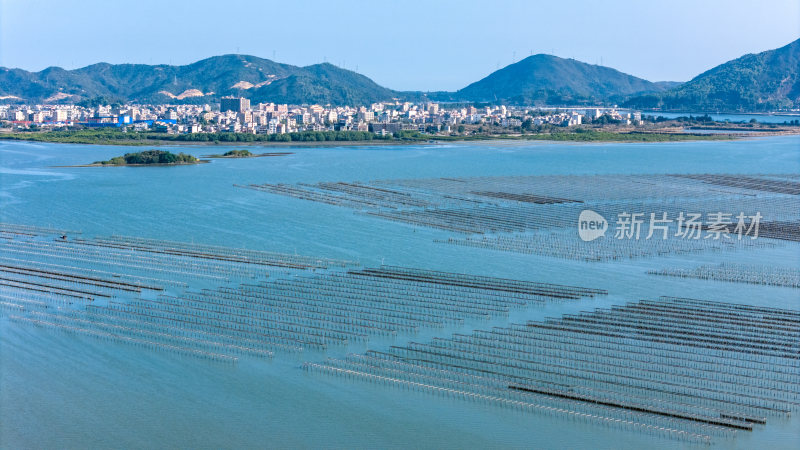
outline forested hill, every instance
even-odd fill
[[[534,55],[496,71],[456,92],[397,92],[379,85],[366,76],[327,63],[300,67],[246,55],[227,55],[212,57],[185,66],[99,63],[71,71],[54,67],[37,72],[0,68],[0,101],[20,103],[118,103],[132,102],[158,104],[171,103],[213,103],[227,95],[244,96],[254,103],[323,104],[358,106],[395,99],[414,101],[486,102],[525,105],[545,105],[618,104],[632,108],[695,111],[768,111],[800,107],[800,39],[778,49],[743,56],[702,73],[687,83],[651,82],[610,68],[544,54]]]
[[[755,112],[797,108],[800,106],[800,39],[783,47],[755,54],[749,54],[717,66],[699,75],[688,82],[661,94],[640,96],[631,99],[625,105],[641,108],[661,108],[667,110],[706,111],[734,111]]]
[[[173,103],[206,103],[218,101],[221,96],[238,95],[249,98],[253,102],[273,102],[299,104],[316,103],[339,105],[367,105],[373,102],[391,100],[396,93],[378,85],[365,76],[328,64],[320,64],[304,67],[293,66],[247,55],[224,55],[208,58],[185,66],[101,63],[73,70],[52,67],[39,72],[0,68],[0,97],[28,103],[75,103],[96,99],[108,102]]]
[[[664,84],[655,83],[623,73],[612,68],[584,63],[573,59],[566,59],[550,55],[537,54],[505,67],[470,85],[454,93],[453,97],[458,100],[481,101],[502,101],[510,103],[531,105],[536,104],[558,105],[562,104],[599,103],[607,101],[621,100],[631,95],[652,92],[659,92],[665,89]]]

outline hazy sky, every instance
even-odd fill
[[[673,0],[664,2],[627,0],[515,1],[357,0],[342,2],[308,0],[259,1],[79,0],[0,0],[0,66],[37,70],[53,65],[71,69],[98,62],[187,64],[209,56],[230,53],[250,54],[300,66],[326,61],[360,72],[387,87],[403,90],[455,90],[503,66],[534,53],[548,53],[608,66],[653,81],[684,81],[716,65],[739,56],[782,46],[800,37],[800,0],[742,1]]]

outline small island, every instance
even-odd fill
[[[86,166],[145,166],[156,165],[160,166],[167,165],[177,165],[196,164],[204,162],[191,155],[183,153],[174,154],[168,151],[156,150],[147,150],[142,152],[128,153],[123,156],[118,156],[106,161],[97,161]]]
[[[250,151],[245,149],[240,149],[242,150],[231,150],[227,152],[222,155],[224,157],[251,157],[254,155]]]
[[[294,154],[291,152],[273,152],[267,153],[255,154],[245,149],[237,149],[228,151],[223,154],[206,155],[202,157],[207,158],[248,158],[259,157],[280,156],[284,156]]]

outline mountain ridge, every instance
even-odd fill
[[[381,86],[366,76],[328,63],[314,64],[304,67],[289,65],[250,55],[228,54],[210,57],[185,65],[110,64],[102,62],[71,70],[52,66],[36,72],[0,67],[0,103],[76,103],[92,101],[148,103],[212,103],[227,95],[245,96],[255,103],[322,104],[358,106],[396,99],[417,101],[466,102],[503,102],[511,104],[549,106],[592,104],[613,104],[642,109],[744,111],[762,111],[800,107],[800,38],[780,48],[743,56],[717,66],[684,83],[665,81],[651,82],[611,68],[545,54],[533,55],[502,68],[456,91],[397,91]]]
[[[624,73],[612,68],[544,54],[536,54],[500,69],[454,93],[455,99],[495,101],[504,101],[509,103],[535,105],[540,104],[567,104],[596,103],[630,95],[662,91],[662,87],[655,83]]]
[[[625,102],[626,106],[641,108],[655,108],[667,110],[723,111],[734,111],[759,112],[790,109],[800,107],[800,38],[782,47],[753,54],[747,54],[714,67],[698,75],[691,80],[661,94],[634,97]]]
[[[218,101],[219,97],[227,95],[245,95],[255,102],[266,101],[297,104],[311,102],[357,105],[389,100],[395,95],[394,91],[381,87],[363,75],[325,63],[302,67],[279,63],[254,56],[229,54],[211,57],[182,66],[161,65],[97,63],[73,70],[51,67],[38,72],[28,72],[21,69],[0,68],[0,97],[13,96],[28,100],[43,100],[58,94],[69,95],[71,100],[76,98],[87,99],[100,97],[115,101],[159,104],[177,100],[187,103],[202,103]],[[176,98],[187,92],[204,94],[186,96],[180,100]]]

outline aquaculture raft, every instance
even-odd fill
[[[675,438],[701,442],[745,432],[800,409],[800,311],[760,307],[685,298],[664,297],[537,322],[530,322],[434,339],[426,343],[412,342],[385,352],[373,351],[318,363],[305,363],[308,370],[483,402],[616,427],[631,428]]]

